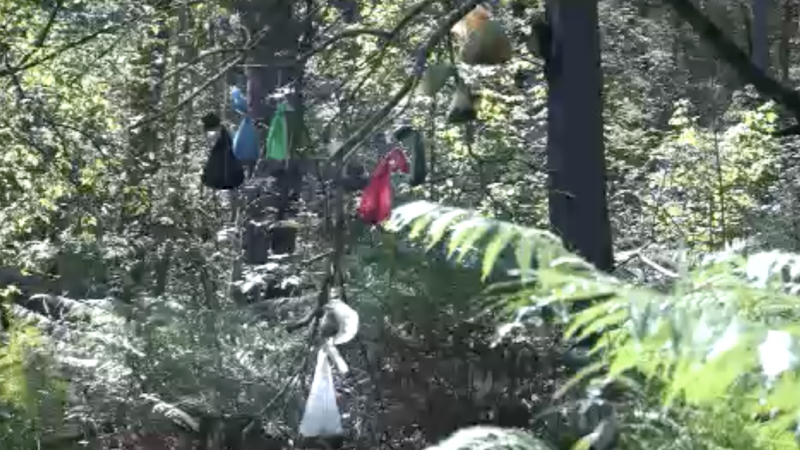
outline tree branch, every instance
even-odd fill
[[[48,37],[57,17],[63,6],[63,0],[58,0],[55,5],[48,18],[47,24],[43,27],[34,43],[34,48],[21,59],[18,65],[24,65],[36,52],[42,48]]]
[[[68,43],[57,49],[39,58],[29,62],[18,65],[12,68],[0,70],[0,77],[7,76],[12,76],[56,58],[62,54],[68,51],[86,44],[94,40],[104,34],[108,34],[121,28],[125,25],[113,25],[102,28],[79,39]]]
[[[753,64],[747,54],[741,49],[711,20],[690,0],[668,0],[668,2],[679,16],[691,26],[693,30],[705,40],[726,62],[730,64],[743,81],[753,85],[760,93],[786,108],[800,122],[800,93],[784,86],[769,76]],[[776,135],[800,134],[800,124],[789,129],[777,132]]]
[[[482,0],[469,0],[457,9],[448,14],[422,46],[418,49],[414,69],[412,74],[397,91],[386,105],[343,143],[329,158],[329,162],[340,158],[344,159],[353,152],[363,140],[373,132],[376,126],[382,122],[413,88],[418,82],[421,77],[426,65],[428,56],[433,49],[443,38],[447,36],[451,28],[479,4]],[[422,2],[423,6],[430,2]]]
[[[226,65],[214,76],[209,79],[177,104],[156,114],[144,118],[133,124],[126,129],[129,132],[180,110],[219,79],[226,75],[228,71],[238,64],[243,58],[245,53],[254,48],[267,33],[268,28],[266,27],[258,31],[243,48],[239,50],[239,54],[225,61]]]

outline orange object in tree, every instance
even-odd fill
[[[497,21],[492,18],[492,13],[486,6],[478,5],[450,30],[459,37],[463,44],[460,55],[461,60],[465,63],[471,65],[501,65],[509,61],[512,55],[512,49],[511,42],[503,26]]]

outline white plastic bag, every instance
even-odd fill
[[[353,308],[346,304],[338,298],[338,290],[332,290],[331,299],[326,306],[327,310],[334,316],[338,324],[338,332],[333,338],[333,345],[340,345],[351,341],[357,334],[359,327],[359,318],[358,314]]]
[[[334,436],[343,434],[341,418],[336,399],[336,394],[330,362],[326,352],[321,349],[318,353],[315,371],[305,409],[299,428],[299,432],[302,436],[309,437]]]
[[[343,375],[348,373],[349,368],[334,343],[334,339],[328,339],[322,346],[321,350],[326,353],[330,361],[336,368]]]

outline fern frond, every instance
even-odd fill
[[[481,217],[469,211],[422,202],[416,202],[396,208],[387,228],[395,234],[426,241],[428,250],[437,243],[446,245],[449,255],[481,254],[480,270],[486,279],[492,271],[503,275],[498,292],[516,306],[522,298],[534,307],[556,303],[566,304],[585,299],[597,300],[593,306],[568,316],[567,337],[582,337],[597,331],[603,335],[592,352],[602,352],[604,358],[589,372],[622,379],[633,371],[642,374],[660,388],[664,404],[688,404],[703,408],[721,404],[736,405],[737,413],[756,414],[768,407],[780,412],[770,420],[755,425],[760,439],[788,439],[794,434],[790,429],[800,409],[800,330],[796,323],[800,301],[791,285],[800,273],[800,256],[778,252],[761,252],[746,256],[741,245],[698,259],[684,268],[671,291],[663,292],[625,282],[598,271],[588,263],[566,251],[557,237],[549,233]],[[514,277],[526,279],[515,284],[508,279]]]

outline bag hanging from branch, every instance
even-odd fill
[[[248,117],[244,117],[239,126],[233,140],[233,150],[234,154],[238,160],[250,162],[257,161],[260,155],[260,149],[258,143],[258,134],[253,120]]]
[[[449,79],[456,73],[456,68],[449,64],[435,64],[427,67],[420,81],[419,90],[424,94],[431,97],[438,93],[446,84]]]
[[[244,94],[238,87],[233,86],[230,91],[231,100],[233,109],[240,114],[247,114],[248,110],[248,103],[246,98]]]
[[[233,153],[233,145],[231,136],[226,127],[220,124],[219,119],[208,115],[203,120],[204,124],[207,128],[216,126],[218,135],[203,169],[201,180],[204,185],[210,188],[220,190],[229,190],[237,188],[244,182],[244,171],[241,162],[237,159]]]
[[[343,434],[343,430],[340,412],[337,403],[336,394],[330,362],[325,351],[320,350],[317,355],[317,360],[309,394],[299,428],[300,435],[307,437],[329,437]]]
[[[461,37],[463,44],[460,54],[460,59],[465,63],[471,65],[501,65],[509,61],[512,55],[512,49],[511,42],[502,24],[492,18],[491,13],[485,6],[478,5],[458,24],[454,27],[453,32]]]
[[[340,299],[339,288],[331,288],[328,302],[324,308],[326,312],[324,321],[332,322],[332,326],[326,328],[328,331],[323,333],[324,337],[331,338],[334,345],[339,345],[347,343],[353,340],[358,333],[359,325],[359,317],[357,312],[351,307]]]
[[[422,134],[417,130],[409,126],[400,126],[394,133],[395,139],[402,143],[405,148],[411,153],[411,177],[409,182],[412,187],[420,185],[424,183],[427,177],[426,152]]]
[[[392,150],[381,159],[372,175],[369,183],[363,191],[358,209],[358,213],[361,219],[370,224],[376,225],[388,219],[391,213],[392,198],[391,173],[395,171],[399,171],[403,173],[408,173],[409,169],[408,162],[404,153],[397,148]]]
[[[475,105],[475,99],[469,88],[462,83],[458,85],[453,95],[447,117],[448,122],[452,124],[461,124],[470,122],[477,119],[477,113]]]
[[[278,104],[271,120],[265,144],[265,152],[267,171],[274,176],[279,177],[287,172],[289,161],[288,157],[289,149],[288,126],[286,118],[286,105],[282,102]]]
[[[288,126],[286,118],[286,104],[280,103],[277,107],[269,127],[266,145],[266,158],[269,160],[285,161],[288,157]]]
[[[356,311],[340,299],[338,288],[331,288],[330,293],[330,297],[324,308],[325,312],[320,327],[320,334],[324,342],[322,348],[327,354],[331,361],[340,373],[345,374],[350,370],[336,347],[337,346],[351,341],[357,334],[359,326],[359,317]]]

